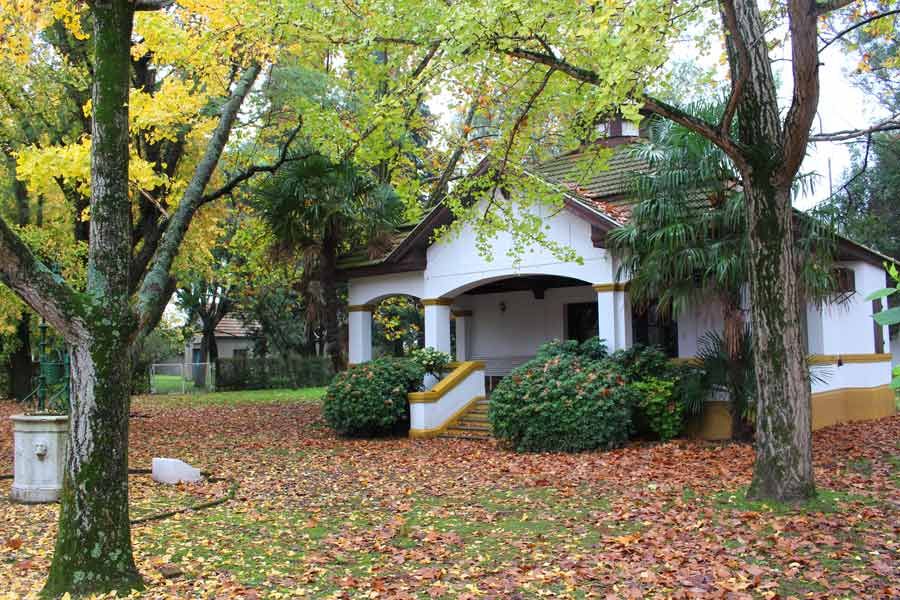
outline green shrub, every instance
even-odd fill
[[[431,347],[419,349],[414,349],[410,354],[410,358],[417,363],[424,369],[426,373],[433,375],[437,378],[441,378],[443,372],[447,369],[447,365],[451,362],[451,356],[447,353],[439,351]]]
[[[673,364],[660,347],[636,345],[630,348],[618,351],[610,356],[610,360],[616,363],[622,376],[634,391],[637,400],[634,409],[634,429],[640,435],[653,435],[665,440],[674,438],[683,431],[687,414],[698,414],[705,396],[703,389],[702,372],[694,366]]]
[[[665,378],[670,374],[672,366],[668,357],[659,347],[636,344],[630,348],[617,351],[611,355],[610,359],[620,366],[621,374],[627,382],[634,382],[647,380],[653,378]]]
[[[631,409],[635,394],[616,371],[616,365],[608,361],[592,359],[601,345],[595,342],[589,346],[595,354],[585,355],[579,354],[577,342],[552,342],[541,347],[536,358],[515,369],[492,393],[489,414],[495,436],[507,442],[520,451],[577,451],[614,448],[625,442],[631,430]]]
[[[629,384],[636,393],[637,397],[637,405],[645,422],[651,431],[664,441],[670,440],[680,434],[684,423],[684,404],[673,394],[677,383],[670,379],[651,378]]]
[[[381,358],[370,362],[352,366],[346,371],[335,376],[325,395],[323,408],[326,421],[339,434],[353,436],[371,436],[402,432],[409,429],[409,410],[407,393],[418,390],[425,373],[423,367],[410,359]]]

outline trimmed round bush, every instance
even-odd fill
[[[581,352],[578,345],[572,342],[552,343],[540,349],[536,358],[519,367],[501,381],[491,395],[489,413],[494,435],[520,451],[578,451],[614,448],[626,442],[631,431],[631,408],[634,403],[634,392],[617,372],[616,363],[592,357],[605,355],[596,341],[589,340],[585,352]]]
[[[338,434],[350,436],[374,436],[403,432],[409,429],[409,410],[407,394],[419,389],[425,373],[423,367],[414,361],[398,358],[381,358],[354,366],[336,376],[327,390],[323,403],[325,420]]]

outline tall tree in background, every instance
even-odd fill
[[[345,367],[340,345],[340,301],[338,289],[337,259],[341,251],[350,250],[351,244],[360,242],[373,247],[382,246],[402,219],[404,205],[389,186],[379,184],[373,176],[359,169],[349,161],[336,163],[318,153],[312,153],[287,165],[259,188],[256,198],[257,208],[273,233],[278,247],[292,260],[302,259],[304,279],[317,281],[323,298],[325,334],[325,351],[331,358],[336,372]]]
[[[208,279],[202,275],[187,278],[180,284],[176,292],[176,305],[186,313],[189,327],[199,322],[201,335],[200,356],[199,362],[214,364],[218,357],[218,348],[216,338],[216,330],[219,324],[226,315],[234,309],[231,285],[216,279]],[[205,380],[205,374],[198,383],[202,384]]]

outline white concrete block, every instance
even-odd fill
[[[178,459],[164,458],[153,458],[152,463],[152,479],[160,483],[169,484],[176,484],[182,482],[196,482],[202,480],[202,475],[200,470]]]

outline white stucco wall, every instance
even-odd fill
[[[864,299],[870,293],[885,287],[885,274],[882,268],[860,262],[847,262],[839,265],[854,269],[856,290],[846,303],[825,305],[822,309],[822,354],[873,353],[875,350],[874,327],[872,317],[872,302]],[[888,330],[884,328],[885,352],[888,352]]]
[[[410,429],[418,431],[428,431],[442,426],[453,416],[464,407],[475,399],[485,397],[485,373],[483,369],[476,369],[457,385],[448,391],[436,402],[410,403]]]
[[[442,239],[428,248],[428,265],[424,275],[424,291],[427,298],[454,297],[482,283],[515,275],[536,274],[548,274],[580,279],[589,283],[612,283],[614,274],[611,258],[606,250],[594,247],[591,240],[591,225],[568,211],[538,205],[535,209],[545,220],[546,234],[556,242],[573,248],[583,260],[583,264],[559,261],[549,250],[534,246],[522,256],[520,264],[516,265],[513,258],[508,253],[513,244],[511,235],[504,232],[497,235],[492,244],[493,260],[489,261],[477,253],[475,232],[467,227],[456,236]]]
[[[537,206],[533,209],[544,219],[547,235],[558,243],[573,248],[583,260],[583,264],[559,261],[548,249],[534,245],[522,255],[518,265],[509,253],[513,243],[512,236],[504,232],[498,233],[492,244],[493,252],[492,260],[488,260],[477,252],[476,236],[472,228],[465,228],[458,235],[445,237],[432,244],[427,251],[427,269],[423,272],[401,273],[351,279],[349,287],[349,304],[354,305],[368,304],[393,294],[406,294],[422,298],[453,298],[478,285],[510,276],[532,274],[546,274],[576,278],[592,284],[612,282],[614,276],[612,260],[607,251],[592,245],[590,224],[566,210],[544,206]]]
[[[716,331],[721,332],[723,328],[723,320],[721,303],[717,300],[711,298],[704,302],[695,305],[677,317],[678,342],[678,357],[693,357],[698,355],[699,340],[709,331]]]
[[[254,346],[253,340],[246,338],[218,338],[217,343],[218,357],[225,359],[234,358],[235,350],[247,350],[249,355],[252,355]],[[193,363],[193,350],[200,348],[200,342],[191,342],[186,345],[184,361],[187,364]]]

